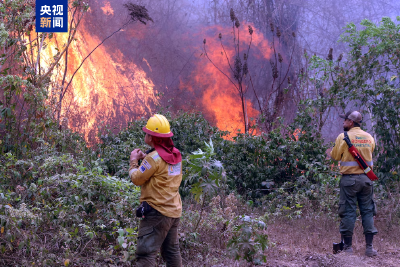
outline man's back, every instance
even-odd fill
[[[182,211],[182,204],[179,192],[179,187],[182,180],[182,162],[172,165],[167,163],[161,158],[157,151],[153,151],[146,156],[138,170],[138,171],[132,173],[130,177],[133,183],[141,186],[141,193],[140,202],[146,201],[151,206],[165,216],[173,218],[180,218]]]
[[[336,138],[335,145],[331,152],[331,157],[335,160],[340,160],[340,172],[343,174],[359,174],[364,173],[348,150],[348,147],[346,143],[343,139],[344,137],[344,133],[342,133]],[[375,142],[373,137],[368,133],[364,131],[359,127],[353,127],[347,132],[352,143],[357,149],[369,166],[373,165],[372,157],[372,153],[375,148]]]

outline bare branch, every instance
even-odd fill
[[[258,96],[254,87],[253,83],[250,72],[249,74],[250,80],[254,94],[255,94],[259,107],[261,113],[263,116],[263,113],[260,101],[259,100]]]
[[[37,53],[37,59],[35,67],[36,73],[38,73],[38,68],[40,59],[40,55],[44,41],[46,33],[42,33],[42,37],[40,41],[39,49]]]
[[[240,91],[236,84],[232,81],[230,77],[226,74],[219,68],[214,64],[214,63],[209,57],[206,51],[206,47],[204,42],[204,48],[205,54],[206,56],[209,60],[214,66],[216,68],[229,79],[229,80],[235,87],[240,94]]]
[[[232,72],[233,72],[233,69],[231,65],[228,57],[224,47],[222,43],[222,39],[220,39],[220,42],[224,52],[227,60],[228,62],[228,64]]]
[[[288,68],[286,73],[283,79],[282,78],[282,83],[279,84],[279,87],[282,85],[286,78],[289,72],[292,62],[292,60],[295,48],[295,45],[294,45],[290,60]]]
[[[73,36],[69,41],[64,49],[57,59],[52,65],[47,72],[47,73],[42,76],[40,81],[42,81],[52,72],[54,68],[58,63],[61,59],[63,55],[67,50],[69,46],[74,39],[74,37],[77,31],[77,28],[81,21],[83,17],[83,15],[82,15],[77,23],[74,31]]]
[[[122,27],[115,31],[110,35],[107,37],[100,43],[86,56],[78,67],[73,74],[62,95],[63,98],[64,96],[67,91],[67,90],[71,83],[75,75],[81,67],[85,61],[89,58],[92,53],[108,39],[114,35],[116,33],[117,33],[123,29],[124,27],[132,22],[130,19],[129,21],[122,26]]]

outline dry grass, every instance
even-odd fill
[[[400,266],[400,229],[400,225],[391,225],[389,229],[387,222],[384,218],[376,218],[376,225],[379,231],[374,241],[374,245],[379,254],[377,257],[371,258],[365,256],[365,242],[361,222],[357,219],[355,230],[353,245],[355,254],[349,256],[342,253],[336,255],[332,254],[332,242],[340,242],[340,235],[338,231],[339,221],[328,217],[313,218],[309,217],[293,220],[289,220],[282,218],[276,220],[268,226],[268,233],[270,241],[274,243],[266,252],[267,262],[261,266],[308,266],[312,267],[323,266]],[[244,261],[236,261],[230,258],[228,254],[211,242],[206,255],[196,260],[193,256],[188,260],[184,260],[184,266],[200,266],[217,267],[228,266],[236,267],[254,266]]]
[[[339,223],[339,218],[331,215],[317,216],[315,212],[305,208],[301,218],[290,219],[283,215],[273,219],[269,222],[267,232],[271,245],[265,252],[268,261],[261,266],[400,266],[400,223],[400,219],[396,211],[398,200],[392,197],[391,201],[387,199],[375,220],[375,224],[379,232],[374,241],[374,247],[378,250],[379,256],[371,258],[365,256],[365,243],[360,215],[357,219],[353,239],[354,254],[350,256],[342,253],[336,255],[332,254],[332,242],[340,242]],[[198,230],[202,237],[201,247],[182,251],[184,258],[184,266],[254,266],[244,261],[235,261],[227,254],[225,245],[228,237],[222,235],[220,231],[221,225],[213,221],[215,214],[211,217],[210,206],[204,216],[204,220]],[[237,214],[247,214],[256,217],[262,214],[261,210],[246,208],[242,203],[238,203]],[[187,220],[185,225],[181,226],[182,230],[188,231],[189,225]],[[207,225],[215,227],[208,228]]]
[[[375,238],[374,245],[380,255],[374,258],[369,258],[364,255],[365,249],[365,242],[360,218],[357,220],[353,239],[354,255],[350,256],[342,254],[332,255],[332,242],[340,242],[340,235],[338,231],[339,225],[339,221],[328,217],[323,217],[317,218],[309,217],[293,220],[278,219],[273,224],[269,225],[268,232],[270,240],[277,245],[267,251],[268,266],[400,266],[400,245],[399,241],[400,235],[400,225],[388,224],[387,218],[382,215],[375,220],[379,233]]]

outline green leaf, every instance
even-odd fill
[[[117,240],[120,246],[121,245],[123,244],[125,239],[124,238],[123,236],[119,236],[117,239]]]
[[[134,233],[135,230],[131,228],[126,228],[125,230],[129,233],[131,234]]]
[[[119,236],[123,236],[124,234],[124,229],[118,229],[118,232]]]

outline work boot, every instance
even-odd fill
[[[372,246],[373,238],[374,234],[365,234],[366,246],[366,248],[365,255],[369,257],[377,256],[378,255],[377,251],[373,249],[373,244]]]
[[[352,243],[352,236],[343,236],[344,245],[343,252],[345,252],[347,254],[353,254]]]

